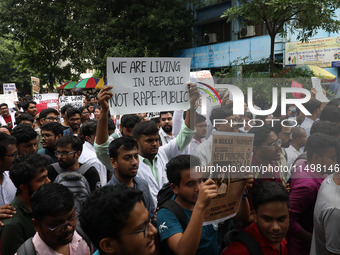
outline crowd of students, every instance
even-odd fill
[[[340,254],[340,244],[337,240],[340,232],[336,224],[340,210],[339,138],[340,134],[340,98],[333,99],[326,105],[313,98],[303,105],[312,115],[298,115],[296,106],[288,106],[287,116],[256,116],[256,120],[263,119],[265,126],[250,127],[247,122],[255,118],[248,110],[243,116],[234,115],[232,102],[225,102],[221,107],[214,107],[207,116],[197,114],[196,107],[199,94],[196,84],[188,83],[190,107],[187,111],[161,112],[158,118],[149,119],[143,114],[128,114],[121,116],[111,116],[108,102],[113,95],[110,86],[105,86],[97,95],[86,98],[83,107],[75,108],[67,104],[59,110],[48,108],[37,114],[36,103],[28,99],[17,103],[16,109],[9,109],[7,104],[0,102],[0,225],[1,255],[26,254],[221,254]],[[258,171],[247,176],[236,216],[219,224],[204,225],[205,211],[217,194],[228,190],[223,178],[212,179],[190,175],[190,169],[211,163],[213,129],[220,132],[249,133],[254,135],[253,151],[251,165],[256,166]],[[284,126],[279,121],[269,122],[271,118],[294,120],[300,124],[296,127]],[[227,123],[213,125],[215,119],[225,119]],[[275,171],[282,168],[289,171]]]

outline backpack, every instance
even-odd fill
[[[247,232],[238,230],[232,230],[227,233],[226,233],[224,242],[228,244],[227,246],[233,242],[239,242],[243,244],[248,250],[250,255],[263,255],[263,254],[259,245],[256,241],[252,235]]]
[[[174,200],[171,199],[174,194],[171,188],[170,187],[170,183],[166,183],[159,192],[157,196],[157,206],[159,209],[163,208],[167,209],[173,213],[179,221],[182,227],[183,231],[184,232],[187,226],[187,221],[185,213],[181,206],[177,204]],[[166,240],[164,240],[161,244],[161,254],[168,255],[174,254],[169,248],[166,242]],[[159,235],[159,239],[160,241],[160,237]]]
[[[18,249],[17,251],[17,255],[36,255],[36,251],[32,240],[34,238],[32,237],[31,237],[25,241]],[[81,228],[79,224],[76,225],[76,230],[79,235],[85,240],[91,251],[96,249],[94,248],[89,238],[88,237]]]
[[[86,164],[82,164],[77,171],[71,172],[67,171],[65,172],[59,165],[59,163],[54,163],[52,165],[58,173],[59,174],[54,181],[54,183],[58,183],[63,185],[69,188],[72,193],[73,193],[75,201],[75,209],[78,214],[80,213],[81,207],[91,192],[89,184],[84,175],[90,167],[90,166]]]

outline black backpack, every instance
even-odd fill
[[[263,255],[263,254],[259,245],[256,241],[252,235],[247,232],[238,230],[231,230],[225,235],[225,239],[224,242],[228,245],[235,241],[238,242],[242,243],[248,250],[250,255]]]
[[[157,196],[157,206],[159,209],[163,208],[167,209],[173,213],[176,216],[180,223],[182,227],[184,232],[187,226],[187,221],[185,213],[181,206],[177,204],[174,200],[170,200],[174,194],[171,188],[169,183],[165,183],[159,192]],[[164,255],[169,255],[174,254],[170,249],[167,244],[166,240],[164,240],[161,244],[161,254]]]

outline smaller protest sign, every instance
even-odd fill
[[[16,93],[8,94],[0,94],[0,103],[5,103],[7,104],[9,108],[14,108],[16,107],[14,102],[18,101],[17,93],[15,92]]]
[[[69,104],[74,107],[78,108],[83,106],[83,97],[80,95],[76,95],[78,96],[63,96],[59,97],[59,102],[60,108],[61,108],[66,105]]]
[[[3,93],[6,94],[11,94],[15,92],[16,92],[16,87],[15,83],[4,83],[3,86]]]
[[[212,138],[211,165],[207,166],[201,166],[194,169],[195,173],[191,172],[192,176],[197,177],[197,173],[208,175],[216,182],[218,189],[218,195],[211,202],[205,212],[205,225],[215,223],[221,222],[235,216],[239,207],[245,184],[245,178],[249,177],[252,155],[253,143],[254,135],[245,133],[217,132],[212,132]]]
[[[47,108],[53,108],[57,110],[58,110],[58,100],[59,94],[57,93],[48,93],[46,94],[34,94],[33,97],[33,102],[34,100],[37,104],[37,105],[41,104],[42,105],[36,107],[40,109],[40,111]],[[45,106],[46,104],[46,108]]]
[[[160,116],[160,112],[148,112],[147,114],[146,112],[145,119],[159,118]]]
[[[40,79],[36,77],[31,77],[32,90],[32,94],[39,94],[40,90]]]
[[[321,84],[321,79],[316,77],[312,77],[311,80],[312,78],[312,85],[314,89],[315,87],[316,91],[316,99],[320,101],[321,102],[329,102],[329,99],[324,95],[323,90]]]

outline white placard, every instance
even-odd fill
[[[83,96],[81,95],[77,95],[79,96],[61,96],[59,99],[59,104],[61,109],[64,105],[69,104],[73,106],[74,107],[78,108],[83,106]]]
[[[16,107],[14,103],[16,101],[18,101],[17,93],[15,92],[16,93],[8,94],[0,94],[0,103],[5,103],[7,104],[9,108],[14,108]]]
[[[321,84],[321,79],[316,77],[312,77],[311,80],[312,78],[312,85],[314,89],[315,87],[316,91],[316,99],[320,101],[321,102],[329,102],[329,99],[324,95],[323,90]]]
[[[33,101],[34,101],[38,104],[47,104],[48,109],[49,108],[53,108],[58,110],[58,100],[59,94],[57,93],[48,93],[46,94],[33,94]]]
[[[118,115],[136,113],[170,110],[183,110],[189,108],[189,95],[187,87],[187,82],[189,82],[191,58],[107,58],[107,70],[108,84],[114,86],[111,92],[115,95],[109,101],[111,115]]]
[[[3,93],[6,94],[11,94],[15,92],[16,91],[16,87],[15,83],[4,83],[3,86]]]

